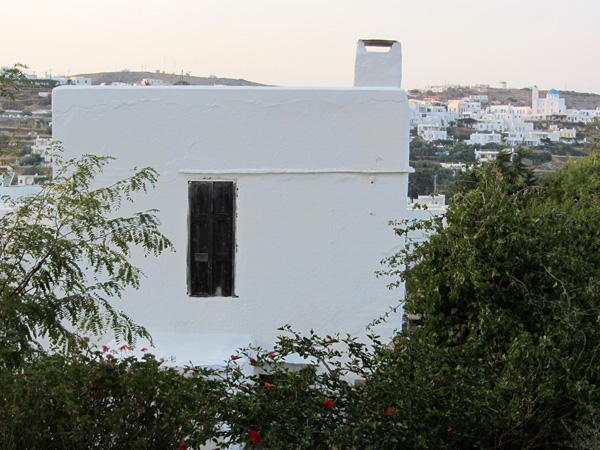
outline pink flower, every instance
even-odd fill
[[[454,432],[452,428],[450,427],[447,429],[447,433],[449,437],[453,437],[454,436]]]
[[[24,371],[23,374],[25,376],[31,376],[31,373],[28,371]]]
[[[235,355],[231,355],[230,359],[233,361],[236,361],[234,360],[240,359],[240,356]]]
[[[261,443],[260,433],[258,431],[252,430],[249,433],[249,440],[252,442],[257,443]]]
[[[145,347],[140,350],[141,352],[145,352],[149,350]]]
[[[102,346],[103,352],[107,352],[109,349],[109,347],[105,345]]]
[[[273,359],[275,355],[273,352],[271,352],[268,354],[268,358],[270,359]]]
[[[385,412],[385,416],[388,416],[394,413],[395,411],[395,409],[391,407],[388,407]]]
[[[331,409],[333,408],[333,403],[330,399],[326,399],[323,403],[323,404],[326,408]]]
[[[255,365],[257,362],[257,360],[253,358],[250,358],[249,361],[250,365]]]
[[[269,390],[273,385],[273,384],[266,382],[264,384],[265,389]]]

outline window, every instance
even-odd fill
[[[189,182],[188,190],[189,204],[189,243],[188,266],[188,296],[217,296],[230,297],[234,296],[234,271],[235,237],[234,229],[235,219],[235,186],[233,182],[194,182]]]

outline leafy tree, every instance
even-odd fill
[[[415,172],[409,175],[409,196],[415,198],[419,195],[434,195],[434,186],[438,192],[443,189],[446,185],[454,180],[453,170],[442,168],[439,162],[426,160],[419,161],[411,161],[411,165],[415,168]]]
[[[149,337],[146,329],[135,324],[109,302],[109,298],[118,296],[126,286],[138,287],[142,272],[129,262],[130,246],[138,246],[147,254],[157,254],[171,247],[171,242],[159,232],[159,221],[154,210],[137,213],[129,217],[117,217],[115,213],[123,201],[132,201],[134,192],[145,191],[157,181],[157,173],[148,167],[134,171],[130,177],[108,186],[93,188],[92,183],[96,174],[102,171],[111,158],[86,155],[79,160],[55,161],[54,178],[46,183],[39,194],[14,200],[5,198],[9,211],[0,218],[0,349],[5,363],[18,364],[22,357],[38,346],[37,339],[43,337],[49,339],[52,344],[63,346],[72,344],[79,331],[97,334],[110,329],[120,341],[132,342],[139,336]]]
[[[569,444],[585,423],[591,427],[590,412],[598,413],[600,372],[597,362],[600,346],[600,231],[597,226],[600,208],[600,165],[597,154],[583,161],[568,164],[554,176],[547,177],[541,186],[532,186],[533,178],[519,154],[511,163],[505,153],[495,163],[477,166],[460,179],[447,214],[422,225],[431,233],[428,242],[418,244],[388,260],[393,274],[406,282],[407,295],[405,309],[407,313],[420,315],[424,322],[411,334],[410,348],[429,348],[412,367],[434,378],[436,371],[445,388],[446,404],[456,404],[468,398],[469,408],[477,413],[478,417],[457,417],[449,411],[433,410],[431,415],[448,414],[455,416],[455,430],[465,431],[461,446],[483,445],[498,448],[546,448]],[[438,373],[445,365],[453,370],[442,377]],[[494,425],[489,428],[477,418],[484,417]],[[478,380],[477,389],[468,390],[467,385]],[[399,233],[406,233],[409,228],[398,228]]]
[[[39,165],[43,160],[42,156],[39,154],[31,154],[21,160],[20,165],[25,165],[30,166],[35,165]]]
[[[25,75],[22,70],[27,67],[21,64],[16,64],[11,68],[4,69],[0,71],[0,97],[7,97],[10,99],[14,99],[14,95],[17,90],[18,92],[18,85],[25,83],[28,81]]]

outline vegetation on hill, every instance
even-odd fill
[[[92,78],[92,85],[107,83],[123,82],[126,83],[139,83],[144,79],[157,79],[171,85],[181,84],[194,85],[203,85],[210,86],[214,85],[235,86],[263,86],[262,84],[240,79],[234,79],[214,76],[206,77],[192,76],[188,74],[181,74],[158,72],[144,72],[121,71],[117,72],[107,72],[80,74],[75,76]]]

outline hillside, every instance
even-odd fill
[[[237,86],[264,86],[261,84],[241,79],[237,79],[214,77],[200,77],[183,74],[148,72],[118,71],[120,72],[108,72],[79,74],[75,76],[92,78],[92,85],[98,85],[104,83],[120,82],[127,83],[139,83],[144,79],[157,79],[169,84],[175,84],[179,82],[191,85],[206,85],[210,86],[214,85]]]
[[[514,106],[531,106],[531,88],[515,89],[506,89],[488,88],[485,92],[466,87],[462,87],[458,89],[451,88],[441,93],[428,92],[424,93],[414,90],[409,91],[410,98],[418,99],[433,98],[439,101],[446,101],[454,99],[458,99],[472,95],[478,95],[483,94],[488,95],[488,102],[482,102],[482,106],[486,106],[495,102],[498,104],[511,104]],[[600,95],[596,94],[581,93],[572,91],[560,91],[560,98],[564,98],[568,109],[595,109],[600,106]],[[540,98],[546,98],[547,91],[540,91]]]

